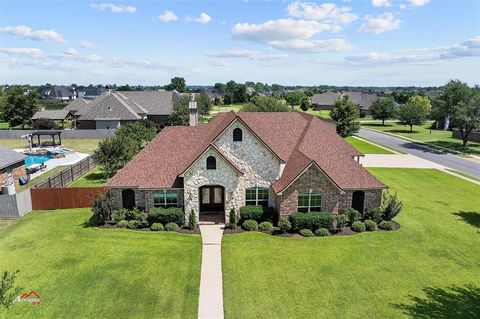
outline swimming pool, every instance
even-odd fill
[[[41,164],[51,159],[55,158],[55,155],[51,154],[31,154],[30,156],[29,154],[25,160],[25,164],[27,167],[32,165],[35,164]]]

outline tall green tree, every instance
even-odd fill
[[[171,79],[171,83],[165,86],[165,89],[169,91],[171,91],[175,90],[181,93],[187,92],[186,91],[186,86],[185,79],[182,77],[175,77]]]
[[[436,101],[434,101],[433,115],[437,120],[442,119],[446,121],[444,129],[448,129],[448,122],[453,117],[456,112],[456,107],[461,103],[466,103],[470,95],[470,89],[467,84],[462,82],[459,80],[450,80],[443,88],[442,92]]]
[[[93,157],[96,163],[98,164],[105,178],[110,178],[120,169],[130,161],[137,152],[137,146],[132,138],[124,136],[114,136],[110,137],[107,137],[101,140],[97,148],[94,152]]]
[[[420,96],[416,95],[409,98],[406,104],[400,107],[398,116],[401,123],[410,126],[410,132],[413,132],[413,125],[420,125],[424,124],[427,119],[431,109],[431,104],[428,98],[424,96]]]
[[[294,106],[299,106],[306,95],[303,92],[299,91],[295,91],[290,93],[286,96],[286,100],[289,105]]]
[[[360,115],[357,105],[346,96],[338,99],[334,103],[334,108],[330,111],[330,115],[331,119],[336,120],[337,132],[340,136],[345,137],[349,136],[359,131],[360,127],[360,123],[356,121]]]
[[[288,112],[289,109],[285,101],[274,97],[256,95],[252,101],[243,106],[242,110],[248,112]]]
[[[300,108],[304,111],[306,112],[311,106],[311,101],[309,97],[305,95],[302,99],[300,104]]]
[[[191,94],[185,94],[174,100],[173,107],[173,111],[170,117],[169,122],[170,125],[189,125],[189,112],[188,107],[191,100]],[[204,117],[210,114],[212,107],[212,103],[210,99],[206,95],[202,94],[198,94],[195,96],[195,100],[197,103],[197,111],[200,118]]]
[[[372,116],[372,118],[378,120],[382,120],[382,127],[384,124],[385,120],[391,119],[395,118],[396,114],[396,105],[394,99],[385,97],[380,97],[375,99],[370,108],[370,112]]]
[[[36,93],[31,92],[26,95],[21,87],[11,87],[6,93],[2,101],[2,111],[4,119],[8,120],[9,126],[13,127],[21,125],[23,129],[27,125],[31,123],[31,119],[37,110],[38,107]]]
[[[155,137],[158,132],[155,122],[148,120],[141,120],[130,123],[126,125],[121,125],[115,132],[116,137],[123,137],[132,139],[135,145],[135,153],[137,153],[150,141]]]
[[[467,146],[469,137],[471,132],[475,129],[480,128],[480,90],[477,86],[476,88],[472,89],[472,93],[468,96],[466,102],[462,101],[457,104],[454,109],[454,119],[453,124],[459,131],[462,138],[462,144],[465,148]]]

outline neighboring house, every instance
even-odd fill
[[[270,113],[229,112],[219,114],[207,124],[195,126],[167,126],[135,157],[112,178],[107,183],[115,209],[137,207],[148,210],[153,207],[184,207],[187,218],[192,209],[201,220],[206,214],[217,213],[228,222],[229,211],[247,205],[262,205],[274,207],[280,216],[286,217],[298,211],[327,211],[335,214],[344,209],[352,207],[362,212],[371,206],[380,206],[382,190],[386,187],[358,163],[359,157],[363,155],[347,143],[335,131],[335,127],[331,122],[300,112]],[[195,123],[196,114],[191,112],[191,123]]]
[[[225,90],[219,88],[219,89],[214,88],[212,89],[202,89],[200,93],[208,96],[210,100],[210,101],[214,103],[216,101],[223,100],[223,99],[225,95]]]
[[[0,186],[12,185],[19,186],[19,177],[27,177],[24,159],[27,157],[23,154],[4,147],[0,145]],[[1,193],[1,187],[0,190]]]
[[[86,99],[94,99],[100,96],[104,91],[101,89],[97,87],[86,87],[83,96]]]
[[[63,110],[67,110],[73,113],[76,119],[78,119],[90,109],[92,105],[89,101],[81,97],[78,98],[70,102],[68,105],[63,108]]]
[[[109,90],[105,92],[98,98],[88,103],[89,109],[81,113],[81,115],[78,119],[79,129],[111,129],[116,128],[123,124],[143,119],[149,119],[160,125],[165,124],[173,110],[173,100],[176,96],[175,91],[171,92],[165,91],[117,91],[113,92]]]
[[[42,99],[58,101],[70,101],[75,99],[76,97],[76,92],[73,88],[65,86],[60,86],[55,85],[51,86],[41,86],[37,89],[37,93],[39,94]]]
[[[62,125],[65,120],[74,120],[75,118],[74,114],[70,110],[63,108],[65,109],[57,110],[42,110],[38,111],[33,115],[32,120],[33,123],[40,119],[48,119],[54,121],[62,121]]]
[[[332,110],[334,102],[338,99],[347,96],[356,104],[358,105],[360,111],[368,113],[371,105],[377,96],[374,94],[370,94],[357,91],[341,92],[336,92],[328,91],[321,94],[316,94],[311,98],[312,108],[320,110]]]

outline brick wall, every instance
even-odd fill
[[[154,206],[154,193],[163,193],[163,190],[151,190],[133,189],[135,194],[135,206],[143,210],[147,211]],[[113,209],[119,209],[123,207],[122,202],[122,189],[113,188],[115,189],[110,189],[109,193],[111,197],[113,205]],[[184,193],[183,189],[168,189],[169,192],[175,192],[177,195],[178,207],[184,207]]]
[[[9,183],[8,174],[8,169],[12,169],[15,187],[17,188],[20,186],[19,181],[20,176],[27,177],[26,169],[24,163],[20,162],[7,168],[1,169],[0,172],[0,186],[6,185]]]

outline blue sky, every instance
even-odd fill
[[[480,84],[480,1],[399,0],[331,1],[70,1],[0,1],[0,83],[67,83],[166,84],[172,76],[184,76],[188,84],[211,84],[233,80],[241,82],[249,80],[290,85],[376,85],[381,86],[440,85],[454,77],[471,84]]]

